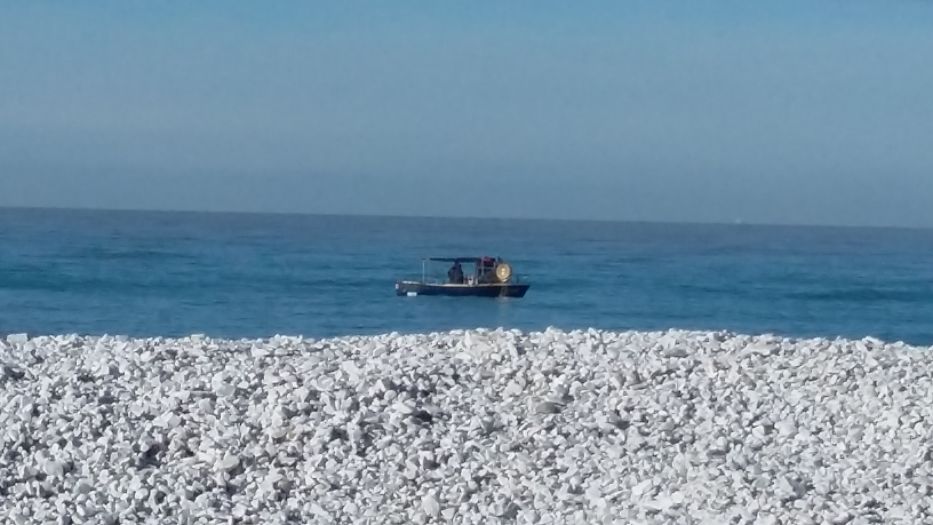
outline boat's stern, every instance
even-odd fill
[[[411,281],[404,281],[400,280],[395,282],[395,291],[397,296],[414,296],[419,295],[421,284]]]

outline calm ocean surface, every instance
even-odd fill
[[[933,344],[933,230],[857,229],[485,220],[378,218],[271,215],[27,210],[0,209],[0,333],[56,334],[61,333],[182,336],[193,333],[230,337],[264,337],[280,333],[314,337],[391,332],[419,332],[475,327],[644,329],[689,328],[809,336],[872,336],[926,345]],[[421,256],[501,255],[533,285],[524,300],[394,296],[394,279],[421,275]]]

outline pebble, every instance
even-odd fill
[[[19,380],[24,378],[26,374],[24,370],[18,367],[8,366],[10,365],[0,365],[0,378],[5,378],[13,380]]]
[[[42,469],[47,476],[54,477],[62,477],[64,473],[64,464],[60,461],[52,460],[48,460],[42,467]]]
[[[224,454],[223,458],[218,462],[217,466],[218,470],[227,471],[233,470],[239,466],[240,462],[239,458],[234,454],[230,454],[229,452]]]
[[[437,517],[440,512],[440,506],[437,500],[434,495],[429,493],[422,497],[422,508],[424,513],[432,517]]]
[[[74,490],[76,494],[88,494],[93,491],[94,488],[90,481],[85,479],[83,479],[76,482]]]
[[[23,333],[16,334],[9,334],[6,338],[6,342],[12,345],[22,345],[28,342],[29,338],[27,334]]]
[[[929,421],[933,421],[933,350],[873,340],[805,339],[671,330],[664,332],[548,331],[482,330],[310,340],[278,336],[268,340],[228,341],[199,336],[179,339],[8,335],[0,348],[0,514],[12,523],[125,523],[160,515],[185,523],[483,523],[495,521],[522,523],[931,523]]]
[[[561,412],[561,405],[557,403],[548,401],[542,401],[535,404],[534,411],[540,414],[557,414]]]

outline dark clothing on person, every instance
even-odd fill
[[[462,284],[464,280],[464,276],[461,265],[457,261],[451,268],[448,272],[448,276],[451,283],[458,284]]]
[[[480,260],[479,267],[479,281],[483,283],[488,283],[495,282],[495,271],[494,273],[495,262],[493,258],[489,257],[484,257]]]

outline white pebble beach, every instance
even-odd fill
[[[198,335],[181,339],[12,335],[0,341],[0,520],[4,523],[164,523],[168,524],[391,523],[679,523],[806,524],[933,523],[933,355],[930,348],[874,340],[799,339],[714,332],[546,331],[477,330],[427,334],[346,337],[318,340],[279,336],[263,340],[220,340]]]

